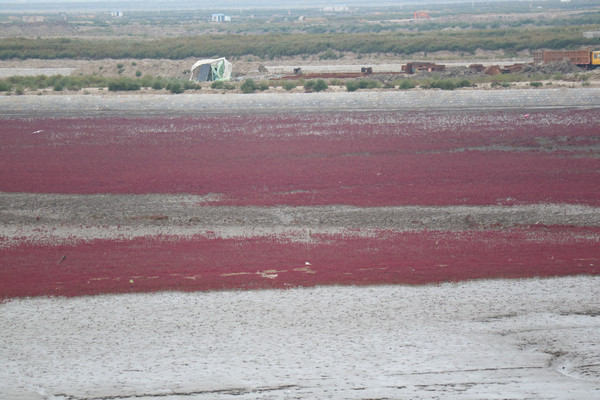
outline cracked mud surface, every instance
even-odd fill
[[[600,340],[598,276],[543,279],[480,281],[428,286],[326,287],[283,290],[113,295],[76,298],[47,298],[17,299],[0,305],[0,317],[11,329],[0,329],[0,358],[5,362],[0,374],[0,390],[13,399],[95,400],[104,399],[297,399],[308,398],[363,399],[497,398],[530,399],[592,398],[600,394],[600,380],[597,344]]]

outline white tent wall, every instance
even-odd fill
[[[194,81],[198,80],[198,76],[203,65],[210,65],[213,73],[210,75],[214,75],[208,80],[227,80],[231,79],[232,68],[232,64],[223,57],[222,58],[212,59],[205,59],[197,61],[191,68],[191,75],[190,80]],[[215,71],[221,71],[222,69],[222,74],[214,74]]]

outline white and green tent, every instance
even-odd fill
[[[205,59],[197,61],[192,67],[190,81],[225,81],[231,79],[232,64],[224,58],[212,59]]]

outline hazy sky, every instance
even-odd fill
[[[115,6],[121,5],[125,7],[130,6],[135,6],[137,7],[145,5],[149,6],[154,4],[169,5],[176,7],[182,5],[203,4],[217,6],[223,3],[223,1],[216,2],[208,0],[0,0],[0,8],[4,5],[16,4],[29,5],[41,4],[42,3],[49,5],[55,4],[56,5],[72,3],[90,4],[91,3]],[[473,0],[389,0],[352,0],[348,1],[342,0],[323,0],[317,1],[315,0],[311,2],[320,2],[324,4],[370,4],[375,5],[385,3],[401,5],[401,4],[420,3],[458,3],[462,2],[469,3]],[[225,0],[234,4],[234,2],[247,4],[259,8],[262,3],[274,3],[282,5],[292,5],[304,2],[302,0]],[[474,0],[475,2],[488,1],[488,0]],[[499,0],[492,0],[491,1],[501,1]]]
[[[89,10],[123,10],[188,9],[209,9],[213,10],[221,8],[302,8],[326,6],[341,4],[347,4],[350,8],[362,6],[414,6],[439,3],[476,3],[502,0],[346,0],[220,0],[216,2],[212,0],[0,0],[0,12],[30,12],[47,11],[51,12]]]

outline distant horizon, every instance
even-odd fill
[[[413,4],[431,5],[442,3],[477,3],[498,2],[503,0],[445,0],[441,1],[423,0],[403,0],[399,1],[389,0],[354,0],[350,1],[338,0],[297,0],[288,2],[277,0],[262,0],[258,2],[249,0],[226,0],[216,3],[205,0],[108,0],[103,1],[95,0],[7,0],[0,8],[0,13],[18,12],[36,12],[40,11],[51,12],[106,10],[143,11],[160,9],[165,10],[208,9],[227,9],[296,8],[319,7],[346,4],[351,7],[385,7],[396,6],[400,8]],[[525,0],[513,0],[520,2]]]

